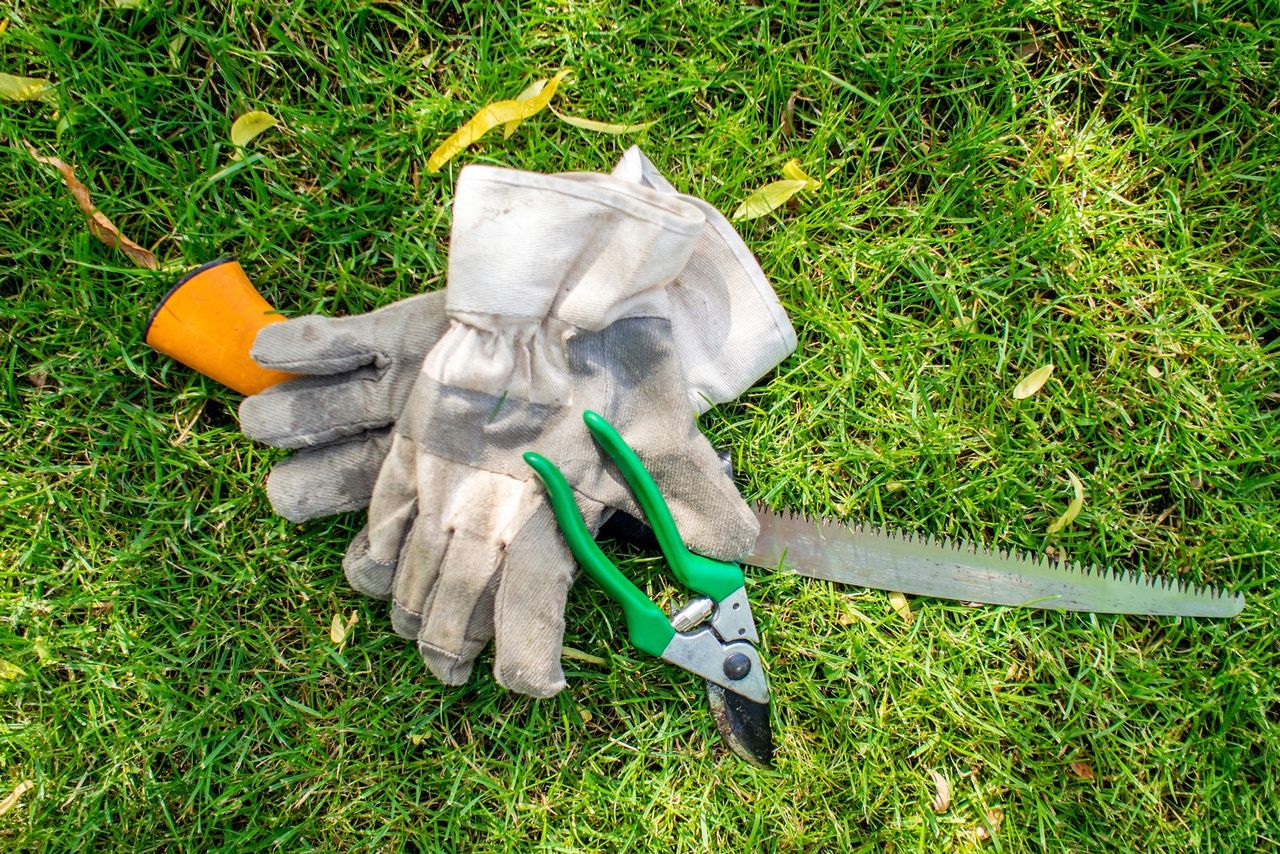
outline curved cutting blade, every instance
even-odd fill
[[[713,717],[722,736],[733,752],[750,763],[762,767],[771,767],[773,759],[773,744],[770,722],[769,704],[756,702],[708,681],[706,686]]]
[[[1181,581],[1125,571],[1112,571],[1088,565],[1052,561],[1042,556],[990,551],[973,543],[915,535],[863,525],[811,519],[758,506],[754,510],[762,528],[754,552],[742,562],[771,569],[783,564],[797,574],[854,585],[962,601],[1037,608],[1112,613],[1230,618],[1243,609],[1243,597],[1214,588],[1193,586]]]

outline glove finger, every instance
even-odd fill
[[[419,513],[399,557],[397,575],[393,582],[391,619],[394,631],[403,638],[416,639],[421,628],[425,605],[449,546],[450,535],[441,529],[432,516]]]
[[[241,429],[246,436],[270,446],[292,449],[330,443],[368,431],[388,427],[393,423],[405,401],[379,380],[380,372],[376,367],[364,367],[339,376],[307,377],[287,381],[245,398],[238,407]]]
[[[458,530],[451,536],[425,604],[417,640],[419,653],[432,673],[449,686],[462,684],[469,678],[476,657],[492,638],[494,632],[493,611],[494,593],[498,583],[501,551],[492,539]]]
[[[381,468],[370,500],[369,523],[364,532],[351,543],[343,561],[344,573],[354,589],[369,596],[386,599],[405,536],[416,515],[417,507],[416,482],[414,476],[415,449],[411,441],[396,435]]]
[[[336,444],[300,451],[273,467],[267,479],[266,491],[272,507],[276,513],[291,521],[300,523],[316,518],[364,508],[369,503],[380,468],[388,453],[392,439],[389,429],[362,435]]]
[[[375,341],[367,333],[369,315],[341,318],[335,318],[318,315],[308,315],[265,326],[257,335],[251,350],[251,357],[262,366],[305,375],[333,375],[374,363],[379,354]]]
[[[508,547],[494,606],[495,652],[494,674],[497,682],[510,690],[540,698],[553,696],[566,686],[561,661],[565,620],[565,601],[576,572],[574,559],[548,505],[544,503]],[[601,505],[587,502],[578,495],[579,505],[593,530],[598,526]]]

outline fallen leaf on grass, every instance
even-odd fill
[[[544,109],[550,102],[561,82],[571,73],[570,69],[563,69],[545,83],[539,93],[524,100],[513,99],[494,102],[484,107],[435,149],[428,160],[427,168],[429,172],[437,172],[452,159],[495,127],[529,118]]]
[[[1069,768],[1076,777],[1083,780],[1090,781],[1095,780],[1095,774],[1089,762],[1077,760],[1070,763]]]
[[[1082,483],[1072,471],[1067,472],[1074,491],[1074,497],[1066,509],[1047,529],[1047,534],[1055,534],[1062,530],[1076,518],[1082,508],[1084,500],[1084,489]]]
[[[792,180],[798,180],[806,182],[806,189],[811,190],[815,190],[822,186],[820,182],[805,173],[798,160],[793,158],[784,165],[782,171],[786,178]]]
[[[541,94],[548,81],[547,77],[536,80],[523,90],[514,100],[518,102],[527,101]],[[509,139],[524,120],[521,118],[516,118],[505,123],[503,127],[503,133],[504,139]]]
[[[7,100],[16,101],[50,100],[53,95],[52,83],[43,79],[16,76],[5,73],[0,73],[0,98]]]
[[[550,106],[550,111],[562,121],[573,126],[583,129],[607,134],[618,135],[642,131],[656,124],[657,120],[632,124],[612,123],[604,122],[562,114]]]
[[[970,842],[979,842],[988,840],[998,831],[1004,819],[1004,810],[1000,808],[992,808],[987,810],[985,814],[986,824],[964,830],[960,835],[962,840]]]
[[[232,160],[239,160],[243,155],[243,148],[254,138],[277,124],[277,119],[269,113],[255,110],[242,115],[233,122],[230,133],[230,139],[236,150],[232,155]]]
[[[350,629],[358,623],[358,613],[353,610],[345,623],[340,613],[335,613],[331,621],[330,632],[330,638],[332,642],[340,647],[344,644]]]
[[[889,593],[889,601],[894,610],[906,623],[910,624],[913,620],[913,613],[906,597],[903,593],[894,591]]]
[[[784,138],[789,139],[793,136],[793,126],[795,105],[799,96],[799,89],[791,92],[782,114],[781,123],[781,133]]]
[[[944,812],[949,808],[951,801],[951,786],[949,782],[940,772],[930,769],[930,774],[933,780],[935,788],[935,797],[932,803],[932,808],[934,812],[940,814]]]
[[[17,785],[13,791],[0,802],[0,816],[2,816],[14,807],[25,793],[34,787],[34,783],[29,780],[24,780]]]
[[[736,221],[754,219],[765,215],[785,204],[800,191],[815,190],[820,186],[820,182],[807,175],[796,159],[791,159],[781,168],[785,179],[769,183],[750,194],[733,213],[732,219]]]
[[[59,171],[66,185],[87,217],[89,231],[103,243],[109,247],[118,248],[138,265],[147,269],[157,270],[159,265],[154,254],[122,234],[109,218],[96,209],[89,196],[88,190],[76,177],[73,169],[57,157],[46,157],[39,155],[34,147],[28,141],[27,146],[32,156],[37,162],[53,166]]]
[[[15,679],[26,675],[26,671],[14,664],[5,660],[0,659],[0,679],[7,680]]]
[[[783,205],[795,195],[808,187],[808,181],[797,179],[788,179],[769,183],[755,191],[744,200],[731,216],[734,221],[755,219],[765,215]]]
[[[1038,392],[1050,377],[1054,369],[1053,363],[1048,363],[1022,378],[1014,388],[1013,397],[1019,400],[1028,398]]]

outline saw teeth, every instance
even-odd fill
[[[1107,568],[1074,560],[1063,561],[1044,554],[1014,548],[994,550],[975,541],[946,535],[941,536],[860,522],[847,522],[829,519],[791,510],[775,511],[758,501],[755,505],[757,512],[771,513],[821,529],[843,529],[859,534],[924,545],[945,551],[951,551],[1043,568],[1062,573],[1132,584],[1163,592],[1222,600],[1240,601],[1240,595],[1216,586],[1186,581],[1170,576],[1133,570]]]

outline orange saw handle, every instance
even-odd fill
[[[264,368],[251,359],[250,351],[257,333],[265,326],[285,319],[260,295],[236,260],[225,258],[198,267],[179,280],[151,314],[144,331],[144,341],[154,349],[243,394],[249,395],[296,376],[286,372]]]

